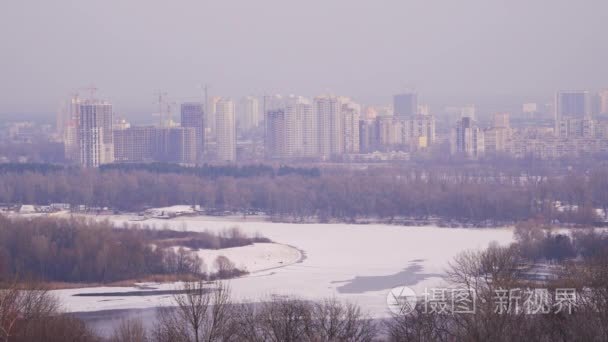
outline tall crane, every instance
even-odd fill
[[[164,121],[164,114],[163,116],[164,109],[164,105],[166,100],[167,92],[164,92],[159,89],[155,94],[157,96],[158,112],[160,120],[160,127],[163,128],[165,124]]]

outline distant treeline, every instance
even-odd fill
[[[70,167],[58,164],[40,163],[0,163],[0,173],[25,172],[32,172],[41,173],[45,174],[50,172],[65,171],[75,167]]]
[[[109,282],[154,276],[195,276],[199,278],[229,277],[240,273],[229,260],[203,260],[189,249],[209,248],[214,249],[248,245],[254,242],[270,242],[262,237],[249,238],[235,228],[220,234],[158,230],[136,227],[114,228],[110,223],[79,219],[38,218],[34,219],[10,219],[0,215],[0,282],[17,278],[44,281],[73,282]],[[205,274],[205,262],[215,262],[219,274]]]
[[[214,178],[221,177],[247,178],[265,176],[283,176],[293,174],[310,177],[320,177],[320,170],[317,168],[308,168],[281,166],[276,169],[271,166],[262,164],[238,166],[228,165],[225,166],[211,165],[206,164],[198,167],[187,167],[176,164],[160,163],[122,164],[109,164],[103,165],[99,168],[102,172],[111,170],[126,171],[145,171],[162,174],[172,173],[179,174],[196,175],[202,177],[210,177]]]
[[[165,163],[127,163],[123,164],[118,163],[99,166],[99,171],[122,171],[126,172],[135,171],[145,171],[160,174],[176,174],[195,175],[201,177],[209,177],[213,178],[222,177],[248,178],[252,177],[269,176],[284,176],[293,174],[308,177],[318,177],[322,174],[318,168],[293,167],[282,165],[277,168],[267,165],[262,164],[238,166],[234,165],[210,165],[206,164],[198,167],[188,167],[177,164]],[[76,166],[58,164],[40,163],[0,163],[0,173],[21,172],[28,172],[45,173],[63,171],[79,171],[80,169]]]
[[[552,229],[551,225],[538,220],[529,220],[518,223],[515,227],[514,236],[516,242],[512,244],[517,250],[519,256],[523,259],[534,262],[543,261],[559,262],[561,263],[567,260],[589,260],[603,256],[608,256],[608,232],[603,230],[583,229],[574,229],[566,232]]]
[[[435,217],[450,220],[477,222],[488,220],[498,222],[512,222],[538,216],[562,221],[589,224],[598,220],[598,214],[593,208],[608,208],[608,168],[604,167],[561,174],[530,174],[514,172],[507,173],[495,168],[472,168],[466,167],[428,168],[373,167],[362,170],[354,170],[346,168],[324,168],[322,172],[283,167],[273,171],[266,166],[248,166],[228,168],[233,176],[226,176],[220,167],[211,166],[195,169],[167,165],[148,164],[144,165],[116,165],[95,169],[79,169],[75,168],[51,170],[30,169],[0,172],[0,203],[47,204],[56,202],[113,208],[124,211],[138,211],[151,207],[159,207],[180,204],[198,204],[205,208],[235,212],[260,211],[289,220],[306,220],[310,219],[351,221],[361,218],[377,218],[389,220],[403,217],[424,219]],[[208,172],[209,176],[202,176],[194,172]],[[555,206],[556,201],[563,203],[561,209]],[[236,176],[242,173],[250,176]]]

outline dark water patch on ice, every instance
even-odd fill
[[[151,296],[172,295],[183,294],[188,292],[185,290],[147,290],[145,291],[135,291],[113,292],[102,292],[80,293],[75,294],[72,296],[81,297],[119,297],[142,296]],[[206,291],[212,291],[210,290],[203,290]]]
[[[389,289],[398,286],[412,286],[426,279],[433,277],[442,277],[442,274],[432,273],[424,273],[421,263],[425,260],[419,259],[411,261],[409,265],[401,271],[395,274],[379,276],[357,276],[352,279],[332,282],[332,284],[344,284],[336,288],[337,291],[341,293],[362,293],[372,291],[379,291]]]

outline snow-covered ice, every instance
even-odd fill
[[[208,266],[215,255],[224,254],[237,264],[242,263],[253,273],[230,281],[233,297],[236,301],[263,300],[274,294],[294,295],[312,299],[332,297],[357,303],[377,317],[387,315],[386,295],[394,286],[407,285],[421,295],[426,287],[441,286],[441,277],[450,260],[463,250],[484,248],[494,241],[505,245],[513,240],[513,230],[508,228],[467,229],[428,227],[407,227],[377,224],[365,225],[333,224],[297,224],[209,219],[205,217],[182,217],[170,220],[146,220],[145,224],[160,227],[168,224],[171,228],[195,231],[218,231],[238,225],[245,233],[253,234],[259,233],[280,244],[288,246],[274,247],[266,251],[259,249],[260,245],[215,251],[204,251],[203,257]],[[170,296],[92,297],[73,297],[77,293],[134,291],[134,288],[101,287],[95,288],[60,290],[54,292],[63,302],[66,310],[75,312],[133,308],[146,308],[170,303]],[[303,261],[278,268],[268,267],[296,252],[289,245],[305,252]],[[177,284],[159,284],[157,289],[175,289]],[[115,216],[110,219],[119,224],[129,220],[125,217]]]
[[[269,270],[289,265],[298,262],[303,256],[299,250],[291,246],[275,243],[255,243],[253,245],[215,250],[207,249],[201,249],[195,252],[205,263],[208,272],[213,273],[217,271],[214,264],[215,259],[219,256],[224,256],[234,263],[237,268],[252,273]]]

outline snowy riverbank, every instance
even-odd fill
[[[269,250],[246,246],[239,251],[203,251],[203,258],[208,260],[218,253],[228,256],[238,266],[240,262],[247,267],[251,274],[229,281],[235,301],[259,301],[274,295],[293,295],[313,299],[332,297],[357,303],[377,318],[387,315],[386,296],[391,287],[406,285],[421,293],[425,287],[436,286],[442,282],[442,275],[449,261],[463,250],[486,248],[493,240],[501,244],[509,244],[513,238],[512,228],[469,229],[457,228],[441,228],[434,226],[410,227],[376,224],[360,225],[338,224],[299,224],[212,218],[197,216],[184,216],[171,219],[147,219],[144,224],[157,228],[198,231],[219,231],[236,226],[249,235],[259,233],[277,243],[304,251],[306,258],[297,263],[286,263],[287,259],[296,257],[296,253],[279,247]],[[134,288],[99,287],[55,291],[67,310],[72,312],[146,308],[170,304],[171,295],[141,296],[79,297],[73,294],[85,292],[126,292]],[[132,222],[128,216],[102,216],[118,225]],[[177,284],[154,284],[155,290],[171,290],[177,288]]]

